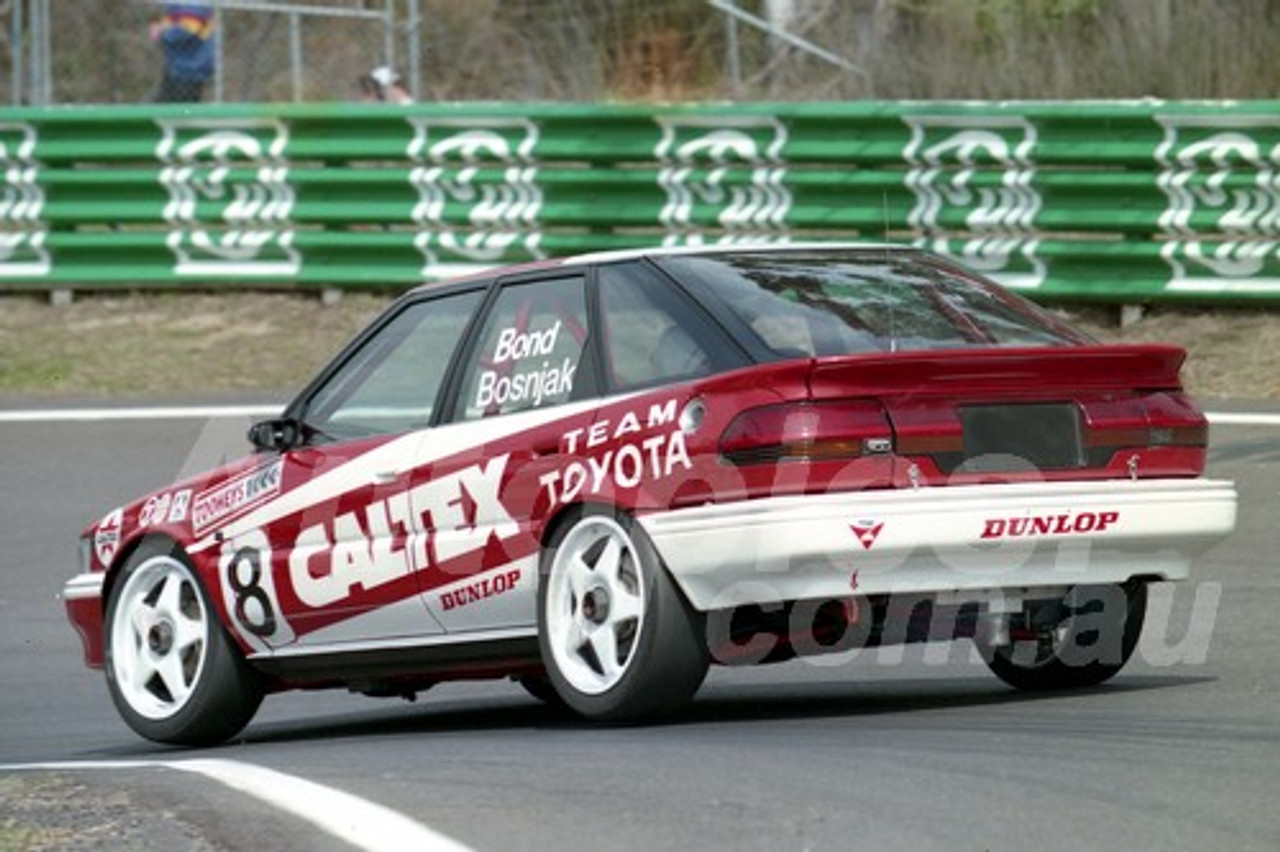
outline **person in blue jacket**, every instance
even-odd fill
[[[215,64],[214,20],[211,8],[201,3],[165,3],[162,18],[152,23],[150,30],[152,40],[160,44],[165,60],[163,79],[154,98],[155,102],[197,102],[201,100],[205,83],[213,76]]]

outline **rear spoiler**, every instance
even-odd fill
[[[809,375],[810,394],[815,399],[862,396],[995,394],[1060,389],[1067,392],[1118,390],[1181,390],[1179,371],[1187,353],[1180,347],[1159,344],[1016,348],[949,349],[814,358]]]

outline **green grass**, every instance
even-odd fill
[[[347,295],[338,306],[324,307],[315,296],[255,293],[193,294],[80,295],[71,306],[56,308],[35,297],[0,296],[0,395],[45,396],[128,396],[198,395],[213,392],[266,392],[285,395],[299,388],[386,304],[389,297],[364,294]]]

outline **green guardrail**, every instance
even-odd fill
[[[234,106],[0,109],[0,161],[6,180],[0,207],[0,289],[278,285],[403,286],[492,265],[582,252],[650,245],[839,239],[909,241],[941,251],[1038,298],[1119,301],[1277,302],[1280,298],[1280,102],[878,102],[680,106],[504,104]]]

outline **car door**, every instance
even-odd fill
[[[485,294],[480,285],[470,290],[406,302],[333,367],[288,414],[298,421],[302,436],[299,445],[264,463],[260,469],[277,468],[282,494],[228,530],[222,561],[228,610],[238,631],[261,651],[286,646],[315,648],[436,634],[444,630],[419,599],[416,574],[428,567],[427,542],[411,516],[414,469],[444,388],[449,366]]]
[[[553,482],[564,465],[574,433],[590,425],[596,405],[598,382],[589,330],[585,273],[561,271],[501,282],[461,359],[450,394],[446,420],[428,435],[414,479],[417,532],[428,540],[432,566],[417,576],[424,602],[435,618],[451,633],[529,629],[535,625],[540,522],[551,508]]]

